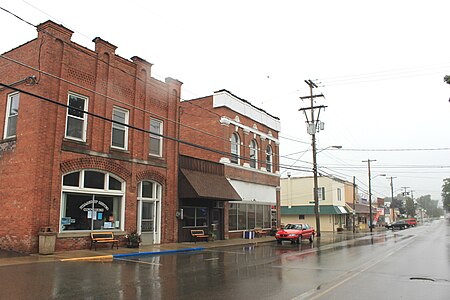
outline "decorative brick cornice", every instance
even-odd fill
[[[110,159],[107,159],[99,157],[84,157],[80,158],[74,159],[62,162],[60,166],[62,174],[65,174],[74,171],[85,169],[96,169],[106,171],[116,175],[127,181],[131,178],[131,172],[127,169],[119,164]]]
[[[149,180],[157,182],[162,185],[165,186],[166,186],[166,179],[164,175],[156,171],[152,170],[144,170],[146,171],[142,171],[136,174],[136,182],[140,182],[145,180]]]

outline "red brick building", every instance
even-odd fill
[[[276,226],[279,219],[279,205],[280,199],[279,188],[280,184],[279,165],[279,142],[280,120],[261,109],[225,90],[221,90],[210,96],[181,102],[181,140],[196,144],[203,147],[194,147],[187,144],[180,144],[180,152],[183,156],[180,162],[179,187],[179,206],[183,213],[183,218],[180,222],[179,232],[181,241],[189,239],[189,230],[194,228],[203,229],[207,232],[214,232],[215,238],[224,239],[243,236],[243,232],[256,229],[269,230],[272,226]]]
[[[43,227],[50,227],[57,233],[56,250],[88,248],[90,243],[89,236],[91,231],[113,231],[124,243],[124,234],[136,231],[142,234],[143,243],[177,242],[177,222],[175,216],[177,208],[178,145],[174,140],[163,138],[178,136],[176,121],[178,114],[181,82],[170,78],[162,82],[151,77],[151,64],[136,56],[128,60],[115,54],[116,46],[99,38],[94,39],[95,47],[94,51],[71,41],[72,31],[48,20],[37,27],[38,37],[5,53],[0,57],[0,82],[13,87],[0,87],[0,248],[26,252],[38,252],[38,231]]]

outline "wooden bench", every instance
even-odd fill
[[[197,242],[197,240],[206,240],[208,243],[209,236],[204,233],[204,230],[191,230],[190,233],[192,237],[193,237],[195,242]]]
[[[255,227],[254,231],[255,233],[255,237],[264,237],[266,236],[268,232],[258,228],[257,230]]]
[[[92,246],[94,246],[95,250],[98,243],[102,244],[106,243],[110,243],[112,244],[111,249],[116,245],[117,250],[118,248],[118,244],[119,240],[115,239],[114,236],[113,232],[92,232],[91,235],[91,248],[90,248],[92,251]]]

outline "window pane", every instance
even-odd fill
[[[207,226],[207,208],[197,208],[196,213],[196,226]]]
[[[69,116],[67,122],[67,129],[66,136],[82,139],[83,137],[83,127],[84,121],[79,119],[73,118]]]
[[[152,232],[154,228],[153,228],[154,223],[153,214],[154,205],[152,202],[148,202],[144,201],[143,203],[142,201],[142,227],[141,227],[143,232]]]
[[[238,204],[238,230],[245,230],[246,228],[246,205],[244,204]]]
[[[162,122],[158,120],[151,119],[150,124],[150,131],[151,133],[155,133],[160,134],[161,132],[161,128]]]
[[[149,153],[153,155],[157,155],[160,156],[162,155],[161,151],[162,141],[162,137],[157,135],[150,134],[150,138]],[[153,133],[162,134],[162,125],[163,125],[162,121],[151,119],[150,122],[150,132]]]
[[[142,197],[147,198],[153,198],[153,183],[146,181],[145,181],[141,183],[142,189]]]
[[[271,228],[271,207],[270,205],[266,205],[265,204],[263,213],[264,223],[264,228]]]
[[[159,155],[161,155],[160,151],[161,147],[161,139],[159,138],[154,137],[150,137],[150,151],[149,149],[150,154]]]
[[[16,135],[17,119],[17,115],[16,115],[8,118],[8,122],[7,127],[6,137],[11,137]]]
[[[65,210],[63,210],[62,230],[91,230],[92,214],[92,195],[85,194],[65,193],[63,195],[63,208],[65,205]]]
[[[120,190],[122,189],[122,185],[120,181],[116,179],[111,176],[109,176],[109,189],[112,190]]]
[[[79,111],[80,110],[83,110],[84,112],[85,106],[85,99],[74,95],[69,95],[69,109],[69,115],[74,116],[81,118],[85,117],[84,116],[84,113],[80,111]],[[71,109],[70,107],[73,107],[79,109],[78,111],[75,109]]]
[[[231,154],[230,161],[233,163],[238,163],[239,161],[239,149],[240,143],[239,138],[237,134],[232,134],[231,141]]]
[[[105,183],[104,185],[105,179],[105,174],[100,172],[92,171],[85,171],[84,183],[84,187],[86,188],[90,188],[103,189],[105,188]]]
[[[93,225],[93,230],[100,230],[105,229],[110,230],[115,228],[115,221],[118,220],[119,214],[115,215],[114,212],[114,201],[112,196],[104,196],[94,195],[95,200],[94,203],[94,208],[92,213]]]
[[[237,204],[234,203],[230,203],[229,212],[229,230],[237,230]]]
[[[256,168],[257,162],[257,144],[255,140],[252,140],[250,146],[250,165],[252,168]]]
[[[10,96],[10,103],[9,116],[17,115],[18,114],[19,102],[19,93]]]
[[[263,228],[264,223],[263,222],[263,214],[264,206],[262,205],[256,205],[256,228]]]
[[[248,210],[248,228],[246,229],[254,229],[255,227],[255,205],[251,204],[249,204],[248,206],[247,204]]]
[[[183,208],[183,226],[195,226],[195,208],[185,208],[187,207]]]
[[[113,119],[114,121],[126,124],[126,112],[121,110],[115,109],[113,111]],[[114,123],[112,124],[120,128],[124,128],[125,126],[120,124]]]
[[[80,172],[75,172],[70,174],[64,175],[63,180],[63,185],[66,186],[73,186],[78,187],[79,185],[79,180]]]
[[[112,146],[121,148],[125,148],[125,130],[123,129],[113,128],[112,131]]]

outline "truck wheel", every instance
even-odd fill
[[[281,240],[277,240],[277,244],[282,244],[282,241]]]

